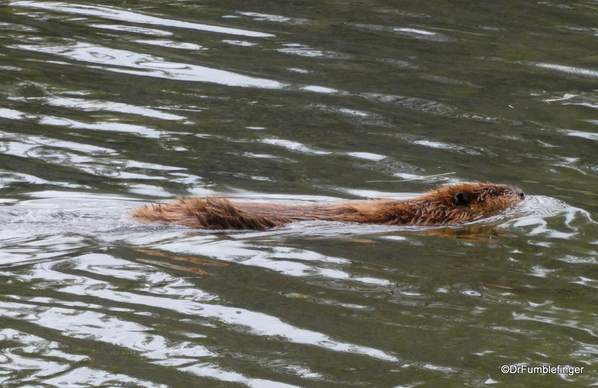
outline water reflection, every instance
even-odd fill
[[[100,112],[105,111],[144,116],[164,120],[185,120],[187,117],[164,112],[156,109],[129,104],[98,100],[67,97],[61,96],[53,96],[40,99],[39,103],[45,104],[57,107],[64,107],[77,109],[85,111],[96,112]],[[143,134],[143,131],[138,130],[130,132]],[[45,119],[42,123],[50,122],[50,119]],[[13,98],[15,100],[26,101],[25,99]]]
[[[2,21],[0,116],[0,275],[3,286],[0,309],[4,385],[123,385],[151,387],[225,386],[284,387],[540,385],[559,388],[566,379],[585,385],[595,383],[596,318],[596,142],[595,29],[590,22],[598,9],[587,2],[556,3],[452,4],[449,8],[423,2],[407,4],[314,3],[307,7],[290,4],[139,2],[111,6],[51,1],[10,1]],[[243,200],[291,204],[336,202],[356,198],[405,198],[443,184],[478,180],[520,185],[529,195],[523,205],[490,219],[452,228],[424,228],[308,222],[262,231],[200,231],[177,227],[134,223],[126,214],[137,206],[182,195],[218,195]],[[576,376],[501,375],[499,365],[523,363],[586,365],[588,373]]]
[[[237,35],[262,38],[272,37],[272,34],[264,33],[233,28],[222,27],[162,18],[123,10],[118,8],[93,6],[59,2],[14,1],[9,4],[13,7],[17,7],[41,9],[57,12],[62,12],[90,16],[94,16],[105,19],[136,23],[188,29],[224,34]]]
[[[251,77],[227,71],[194,65],[171,62],[155,56],[78,42],[71,42],[66,45],[30,45],[24,44],[12,46],[13,48],[63,56],[73,60],[105,65],[104,70],[128,74],[184,81],[207,82],[230,86],[266,88],[280,89],[288,85],[275,81]],[[128,68],[123,70],[120,66]]]
[[[49,386],[82,385],[92,384],[96,386],[113,384],[117,382],[147,387],[163,388],[167,385],[155,384],[146,380],[138,379],[122,374],[116,374],[87,367],[74,367],[70,365],[86,362],[89,358],[83,355],[68,353],[60,350],[60,343],[56,341],[49,341],[41,337],[22,331],[11,329],[2,329],[0,335],[2,341],[22,344],[22,346],[11,348],[10,364],[6,363],[6,368],[12,373],[26,374],[28,380],[35,379],[44,380]],[[47,376],[57,376],[48,379]]]
[[[169,310],[185,320],[193,318],[195,325],[203,323],[208,328],[213,326],[216,321],[225,324],[219,330],[237,330],[238,326],[248,329],[245,333],[272,338],[282,338],[291,343],[318,346],[330,351],[360,354],[386,361],[397,361],[395,357],[378,350],[337,341],[324,334],[291,326],[278,318],[238,307],[213,304],[219,297],[201,291],[181,279],[165,277],[160,271],[148,271],[145,266],[125,263],[108,255],[89,254],[79,256],[65,269],[63,265],[52,263],[39,264],[30,268],[29,272],[18,275],[19,281],[25,283],[36,282],[40,288],[52,290],[53,298],[38,297],[30,298],[14,297],[15,301],[0,303],[3,316],[28,321],[38,326],[55,330],[69,337],[102,342],[133,351],[158,365],[169,366],[180,366],[201,376],[211,376],[214,372],[239,378],[239,374],[225,371],[213,364],[206,369],[206,359],[220,357],[216,352],[189,342],[173,342],[155,334],[147,326],[122,319],[120,315],[125,312],[139,314],[139,306],[145,306],[157,318],[163,314],[157,311]],[[114,285],[119,279],[142,281],[149,284],[135,291],[120,291]],[[91,298],[94,303],[74,302],[73,297],[78,300]],[[94,278],[98,276],[112,279],[111,284]],[[119,307],[107,309],[103,306],[106,301]],[[73,295],[70,297],[64,296],[64,303],[59,298],[62,293]],[[243,376],[246,381],[253,380]]]
[[[587,69],[561,65],[545,63],[535,63],[531,65],[533,65],[542,68],[552,70],[569,74],[587,77],[591,77],[595,78],[598,77],[598,71]]]

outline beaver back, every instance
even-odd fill
[[[194,228],[225,229],[265,229],[296,221],[314,221],[318,220],[377,224],[410,225],[443,225],[467,222],[498,213],[524,200],[524,194],[518,187],[488,183],[469,183],[442,187],[415,198],[401,201],[385,199],[368,201],[348,202],[332,205],[300,205],[296,206],[264,203],[233,202],[226,199],[214,197],[200,198],[178,198],[179,203],[155,204],[137,209],[132,213],[132,217],[142,221],[168,224],[173,223]]]

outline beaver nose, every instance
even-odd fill
[[[525,198],[525,194],[522,190],[518,189],[516,192],[516,195],[522,200],[526,199]]]

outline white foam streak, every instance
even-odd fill
[[[137,23],[189,29],[223,34],[262,38],[272,37],[275,35],[265,33],[233,28],[224,27],[166,19],[118,9],[109,7],[105,7],[59,2],[44,2],[44,3],[32,1],[15,1],[10,4],[13,7],[23,7],[41,9],[56,12],[61,12],[82,15],[99,17],[105,19]]]

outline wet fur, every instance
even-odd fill
[[[446,225],[467,222],[498,213],[518,203],[525,197],[519,188],[507,185],[470,183],[442,187],[415,198],[404,200],[392,200],[388,199],[348,202],[331,205],[289,205],[241,202],[233,202],[227,199],[215,197],[197,198],[178,198],[179,203],[154,204],[136,209],[131,213],[132,217],[140,221],[182,225],[193,228],[220,229],[265,229],[297,221],[311,221],[318,220],[363,223],[369,224],[410,225]]]

